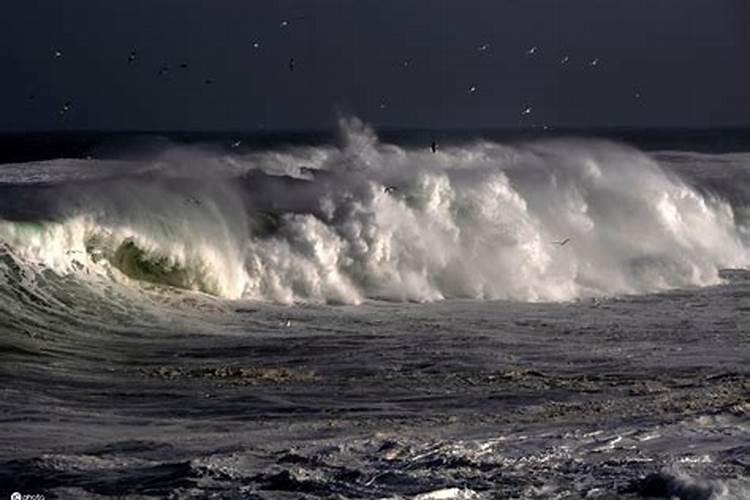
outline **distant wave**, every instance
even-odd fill
[[[431,152],[429,148],[407,149],[379,142],[373,131],[356,119],[342,120],[339,145],[299,147],[240,154],[175,146],[147,161],[116,162],[64,160],[1,167],[0,239],[6,251],[21,262],[76,276],[105,276],[129,283],[148,282],[201,291],[232,299],[245,298],[285,303],[302,302],[358,303],[369,298],[402,301],[431,301],[449,298],[504,299],[524,301],[564,301],[587,296],[653,292],[678,287],[718,284],[721,267],[748,267],[747,228],[737,215],[746,209],[660,165],[656,160],[628,147],[601,141],[553,140],[511,146],[481,141]],[[566,245],[552,243],[569,238]]]

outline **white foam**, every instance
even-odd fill
[[[562,301],[589,296],[652,292],[678,287],[718,284],[720,267],[748,267],[748,253],[730,204],[696,189],[639,151],[610,143],[560,140],[511,147],[484,141],[458,147],[441,147],[439,154],[379,143],[373,131],[357,120],[343,120],[340,147],[303,148],[253,153],[228,159],[184,148],[159,158],[151,168],[137,167],[154,175],[147,180],[110,181],[105,191],[76,198],[76,210],[67,218],[42,224],[0,223],[0,238],[27,257],[36,259],[61,272],[73,272],[72,261],[90,250],[93,242],[111,255],[125,241],[130,241],[155,258],[188,270],[184,286],[232,298],[249,298],[287,303],[298,301],[357,303],[369,298],[421,301],[458,297],[531,301]],[[245,207],[264,189],[262,177],[249,193],[234,177],[253,170],[315,179],[273,192],[272,203],[281,226],[272,234],[253,234]],[[566,246],[551,243],[569,237]],[[300,165],[310,169],[300,176]]]

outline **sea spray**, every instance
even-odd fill
[[[40,261],[61,273],[76,273],[83,261],[86,267],[109,266],[133,279],[202,291],[226,297],[290,303],[295,302],[358,303],[368,299],[427,301],[456,298],[564,301],[587,296],[653,292],[678,287],[711,285],[719,282],[719,268],[748,266],[748,252],[742,239],[746,229],[734,219],[737,210],[712,189],[702,189],[638,150],[609,142],[563,139],[507,145],[484,141],[442,147],[436,155],[427,148],[405,148],[379,142],[374,131],[356,119],[341,120],[339,144],[226,154],[195,147],[172,147],[150,161],[137,160],[129,170],[121,163],[106,177],[106,162],[87,180],[85,167],[75,171],[74,182],[56,177],[28,201],[47,208],[28,211],[43,214],[30,220],[8,217],[0,225],[0,238],[24,258]],[[46,162],[40,170],[55,172],[55,162]]]

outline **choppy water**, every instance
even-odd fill
[[[610,142],[561,140],[510,145],[479,141],[431,151],[381,144],[370,130],[355,121],[345,124],[339,144],[242,152],[173,146],[147,160],[65,160],[5,165],[0,168],[0,486],[0,493],[44,494],[48,498],[142,497],[147,498],[620,498],[742,499],[750,497],[750,390],[747,315],[750,310],[750,274],[746,273],[749,154],[642,153]]]

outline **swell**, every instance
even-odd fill
[[[339,144],[326,147],[302,147],[234,154],[183,147],[169,148],[149,161],[119,162],[49,162],[5,169],[0,239],[23,262],[41,264],[59,275],[104,276],[133,284],[148,282],[199,291],[233,299],[244,298],[287,303],[303,301],[355,304],[367,299],[427,301],[461,297],[529,301],[563,301],[588,296],[652,292],[671,288],[717,284],[720,268],[748,266],[745,192],[741,187],[748,179],[744,156],[735,157],[736,168],[720,170],[720,157],[653,158],[628,147],[600,141],[560,140],[512,145],[480,141],[439,150],[409,149],[381,143],[368,127],[354,119],[342,122]],[[714,161],[712,173],[728,179],[702,182],[701,162]]]

